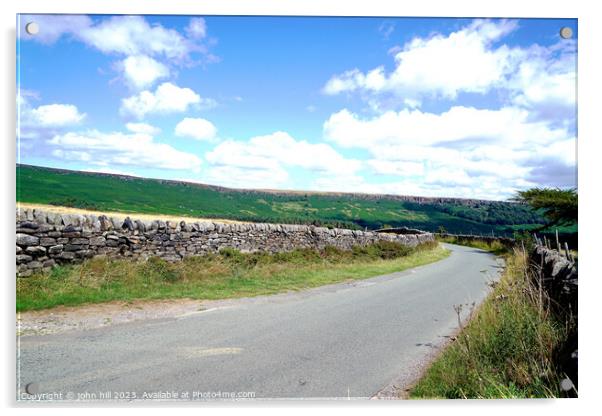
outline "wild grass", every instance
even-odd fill
[[[516,248],[506,259],[506,269],[501,279],[485,302],[476,310],[468,324],[457,337],[432,364],[423,377],[410,392],[410,398],[540,398],[561,396],[560,383],[563,376],[554,364],[554,353],[565,341],[574,323],[558,318],[551,313],[549,299],[536,288],[527,268],[528,260],[525,252]]]
[[[448,255],[448,251],[435,242],[422,244],[414,248],[391,242],[382,241],[376,244],[364,247],[357,246],[348,251],[327,247],[323,250],[299,249],[284,253],[242,253],[233,249],[223,249],[217,254],[189,257],[180,262],[171,263],[159,258],[151,258],[146,261],[114,260],[95,258],[78,265],[57,266],[49,273],[40,273],[27,278],[19,278],[17,282],[17,311],[49,308],[60,305],[76,305],[117,300],[182,298],[205,299],[218,299],[269,294],[291,290],[298,290],[352,279],[361,279],[402,270],[440,260]]]
[[[455,236],[448,236],[443,237],[439,236],[437,238],[438,241],[446,243],[462,245],[480,249],[490,252],[496,255],[503,255],[511,253],[507,246],[496,240],[492,241],[481,240],[477,239],[466,238],[462,238]]]

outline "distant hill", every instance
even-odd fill
[[[502,201],[470,199],[348,193],[234,189],[217,186],[177,181],[141,178],[123,175],[83,172],[24,165],[17,165],[17,201],[75,207],[96,210],[152,214],[180,215],[262,222],[299,223],[362,229],[405,226],[433,231],[443,227],[449,232],[506,235],[512,235],[515,230],[529,229],[544,223],[541,215],[524,205]]]

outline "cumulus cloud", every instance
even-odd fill
[[[269,135],[253,137],[247,142],[228,140],[221,143],[205,156],[206,160],[214,167],[213,174],[222,172],[224,176],[239,172],[245,180],[261,182],[265,179],[272,178],[272,186],[287,180],[286,168],[301,168],[321,174],[332,175],[354,174],[361,166],[361,161],[345,158],[330,146],[324,143],[312,143],[302,140],[297,140],[285,132],[276,132]]]
[[[125,56],[125,59],[116,62],[114,68],[122,72],[124,81],[129,85],[138,89],[149,87],[158,79],[167,77],[170,73],[168,65],[190,65],[202,62],[213,62],[217,59],[209,51],[209,47],[204,41],[207,35],[206,22],[201,18],[192,18],[183,34],[174,29],[168,28],[160,24],[151,24],[143,16],[117,16],[93,19],[84,15],[22,15],[19,34],[22,39],[35,41],[50,45],[62,37],[79,41],[105,54],[112,55]],[[34,21],[39,24],[40,32],[34,36],[28,35],[24,28],[29,21]],[[159,58],[165,61],[159,63]]]
[[[151,25],[141,16],[114,16],[89,27],[78,34],[79,39],[105,53],[115,53],[127,55],[163,55],[167,58],[176,59],[183,59],[189,52],[189,47],[185,38],[176,30],[164,28],[160,25]]]
[[[546,49],[535,45],[523,52],[524,57],[517,66],[516,72],[510,79],[508,87],[514,104],[528,109],[533,113],[534,117],[543,118],[550,120],[575,119],[575,112],[577,101],[576,94],[577,70],[576,42],[571,40],[565,40]]]
[[[40,99],[39,95],[35,92],[24,89],[21,89],[17,98],[17,105],[20,125],[24,128],[58,128],[75,125],[79,123],[86,117],[85,113],[80,112],[76,105],[70,104],[57,103],[40,105],[36,107],[32,105],[31,101]]]
[[[38,106],[32,105],[31,100],[39,100],[38,94],[23,89],[17,97],[18,118],[17,134],[20,149],[28,149],[32,146],[31,142],[35,139],[49,137],[58,132],[70,127],[76,126],[82,122],[85,118],[87,114],[81,112],[75,105],[58,103],[40,105]]]
[[[289,173],[281,166],[276,166],[270,169],[261,169],[247,168],[234,166],[218,165],[210,168],[207,172],[203,182],[223,186],[245,189],[272,189],[281,187],[285,187],[289,180]]]
[[[147,90],[142,91],[135,95],[122,99],[120,111],[122,115],[131,115],[140,119],[144,118],[149,113],[170,113],[187,111],[190,106],[197,105],[212,105],[211,100],[202,98],[190,88],[182,88],[170,82],[165,82],[158,86],[154,92]]]
[[[518,189],[532,186],[564,186],[572,180],[572,186],[576,185],[575,119],[576,97],[576,41],[564,40],[546,47],[535,44],[510,47],[503,43],[504,37],[518,29],[518,22],[509,20],[475,20],[470,24],[447,35],[435,33],[427,37],[417,37],[404,45],[391,48],[388,52],[394,56],[394,70],[387,71],[384,65],[365,71],[355,68],[334,76],[322,87],[326,95],[358,93],[375,115],[371,117],[363,117],[346,109],[333,113],[323,125],[324,137],[342,147],[363,149],[372,155],[365,165],[374,175],[396,178],[389,183],[372,184],[374,189],[431,195],[479,196],[487,198],[507,197]],[[488,102],[499,108],[477,108],[453,104],[438,114],[419,110],[424,102],[453,103],[460,93],[495,94]],[[356,189],[364,189],[372,185],[358,183]]]
[[[25,112],[25,119],[27,123],[35,124],[46,127],[61,127],[79,123],[85,117],[85,113],[80,113],[78,109],[75,105],[67,104],[50,104],[48,105],[42,105]]]
[[[132,89],[143,89],[151,86],[159,79],[166,78],[170,76],[170,71],[168,67],[152,58],[144,55],[134,55],[128,57],[117,64],[117,66],[123,73],[126,82]]]
[[[447,35],[437,33],[425,38],[418,37],[402,46],[396,46],[389,51],[394,57],[394,69],[388,73],[383,65],[366,71],[355,68],[331,77],[323,88],[324,94],[359,93],[376,113],[383,109],[400,107],[417,108],[425,98],[455,100],[460,92],[468,93],[485,94],[494,90],[508,99],[507,103],[529,109],[536,116],[552,119],[567,115],[575,107],[576,59],[576,41],[562,41],[546,48],[535,44],[525,47],[509,47],[503,43],[503,38],[518,28],[517,22],[512,20],[475,20],[470,24]]]
[[[518,26],[515,21],[502,20],[497,22],[477,20],[468,26],[447,36],[436,34],[428,38],[415,38],[404,46],[402,50],[397,52],[394,57],[396,66],[393,72],[387,73],[382,65],[365,73],[356,68],[332,77],[325,85],[323,91],[327,94],[333,95],[343,92],[364,91],[375,93],[395,91],[400,94],[413,95],[429,94],[451,98],[455,98],[459,91],[476,92],[481,93],[486,92],[494,85],[503,80],[510,67],[512,50],[504,45],[496,48],[491,47],[495,42]]]
[[[150,134],[134,133],[111,132],[107,133],[96,130],[89,130],[84,132],[70,132],[63,134],[58,134],[45,142],[53,156],[68,162],[85,162],[90,165],[97,166],[122,166],[156,168],[162,169],[199,171],[201,164],[200,158],[193,154],[180,151],[167,144],[156,142]]]
[[[550,121],[532,119],[530,112],[522,108],[506,107],[496,110],[477,109],[470,107],[456,106],[440,114],[411,110],[389,111],[373,117],[362,117],[345,109],[333,114],[324,124],[324,137],[342,147],[363,149],[373,156],[365,165],[373,174],[400,178],[406,185],[410,182],[421,184],[425,195],[434,189],[445,189],[445,196],[464,188],[470,192],[466,196],[490,197],[497,192],[497,198],[508,196],[517,189],[538,185],[554,186],[558,182],[554,172],[547,172],[551,175],[545,179],[538,168],[546,164],[562,165],[568,169],[575,166],[574,135],[564,126],[557,126]],[[379,190],[383,185],[375,185]]]
[[[170,59],[182,60],[188,58],[191,53],[202,49],[195,42],[184,36],[174,29],[167,28],[159,24],[150,24],[143,16],[114,16],[107,18],[98,18],[94,20],[84,15],[23,15],[21,19],[21,26],[20,35],[32,40],[47,43],[53,43],[63,36],[67,36],[84,43],[104,53],[130,56],[134,55],[161,56]],[[38,22],[40,29],[39,33],[34,36],[28,35],[23,28],[30,21]]]
[[[189,118],[187,117],[177,124],[175,128],[175,136],[191,138],[202,141],[213,141],[216,137],[217,129],[210,121],[200,118]]]
[[[371,171],[378,175],[386,175],[401,176],[405,177],[410,176],[418,176],[423,175],[425,170],[423,162],[403,161],[396,161],[372,159],[366,162],[369,167],[370,167]]]
[[[134,133],[138,133],[145,134],[153,136],[159,134],[161,131],[161,129],[146,123],[137,123],[131,122],[126,124],[126,129]]]
[[[374,144],[416,144],[427,146],[446,144],[452,146],[456,143],[470,145],[470,141],[480,146],[490,141],[508,146],[512,144],[522,144],[534,146],[551,143],[568,136],[565,128],[551,128],[546,121],[529,121],[529,111],[513,107],[506,107],[498,110],[478,109],[471,107],[455,106],[445,112],[438,114],[413,110],[388,111],[372,118],[363,118],[345,109],[333,114],[324,124],[325,137],[344,147],[360,147],[369,148]]]

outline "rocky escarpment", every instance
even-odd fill
[[[136,259],[156,256],[171,261],[177,261],[187,256],[216,252],[225,246],[243,251],[266,251],[273,252],[288,251],[298,248],[321,248],[332,246],[342,249],[350,249],[356,245],[367,245],[383,240],[396,242],[410,246],[429,241],[434,241],[434,236],[429,233],[399,235],[299,225],[249,223],[228,224],[216,222],[178,222],[157,220],[151,221],[106,216],[63,214],[34,209],[16,209],[16,259],[18,276],[25,277],[36,271],[48,270],[56,264],[72,263],[96,256],[120,257]]]

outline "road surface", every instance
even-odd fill
[[[464,304],[463,317],[469,311],[471,302],[482,302],[489,289],[489,282],[498,278],[502,262],[490,254],[473,248],[447,245],[453,254],[442,261],[410,270],[360,281],[326,286],[301,292],[224,302],[224,306],[169,319],[146,320],[94,329],[39,336],[20,336],[17,363],[18,399],[99,400],[181,399],[286,398],[369,398],[380,392],[381,397],[414,381],[437,351],[458,328],[458,318],[453,305]],[[39,395],[33,397],[23,392],[30,382],[29,390]]]

